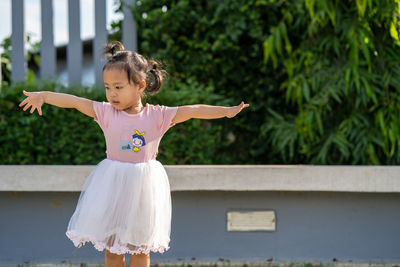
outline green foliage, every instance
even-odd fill
[[[285,104],[275,110],[270,109],[270,117],[262,126],[262,135],[275,145],[272,153],[290,163],[341,164],[400,164],[400,158],[400,52],[398,32],[400,15],[398,1],[343,1],[326,0],[322,1],[277,1],[281,7],[282,16],[279,22],[271,30],[264,43],[264,62],[276,71],[285,72],[280,88],[285,96]]]

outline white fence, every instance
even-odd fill
[[[68,22],[69,42],[67,46],[67,58],[68,80],[69,84],[82,84],[82,63],[83,55],[82,42],[80,32],[81,25],[80,14],[80,0],[68,0]],[[20,81],[25,79],[27,70],[25,43],[26,39],[24,24],[24,0],[12,0],[12,34],[11,39],[12,49],[11,56],[12,70],[11,77],[12,81]],[[40,78],[44,79],[51,78],[55,78],[56,72],[56,48],[54,42],[53,11],[53,0],[41,0],[41,24],[42,30]],[[93,52],[95,75],[95,80],[97,84],[102,84],[102,75],[101,71],[104,63],[102,59],[102,47],[107,43],[108,39],[106,20],[106,0],[95,0],[95,36],[93,42]],[[136,51],[137,47],[136,26],[128,6],[133,5],[135,0],[121,0],[123,4],[123,10],[124,18],[122,26],[122,41],[126,49]]]

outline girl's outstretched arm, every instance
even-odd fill
[[[29,113],[33,113],[36,108],[40,116],[42,114],[41,106],[45,103],[64,108],[74,108],[78,110],[86,115],[94,118],[95,116],[92,100],[87,99],[68,94],[52,92],[50,91],[30,92],[22,91],[28,97],[19,104],[20,108],[26,104],[26,106],[22,109],[25,111],[30,107],[32,107]]]
[[[177,123],[183,122],[192,118],[205,119],[214,119],[226,117],[231,118],[235,116],[244,108],[249,107],[249,104],[246,104],[242,101],[240,105],[229,107],[219,106],[205,105],[201,104],[195,105],[179,106],[177,112],[172,122]]]

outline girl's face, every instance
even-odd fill
[[[132,80],[130,84],[126,73],[127,72],[116,69],[108,69],[103,72],[103,79],[106,91],[106,97],[109,103],[115,108],[119,110],[123,110],[128,109],[132,107],[137,107],[141,105],[141,100],[140,96],[144,89],[146,84],[144,80],[138,85],[132,82]]]

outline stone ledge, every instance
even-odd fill
[[[322,166],[300,165],[170,165],[164,166],[168,174],[172,191],[213,191],[217,190],[228,191],[322,191],[345,192],[376,192],[387,193],[400,192],[400,166]],[[0,165],[0,191],[41,191],[76,192],[80,191],[86,178],[96,165]]]

